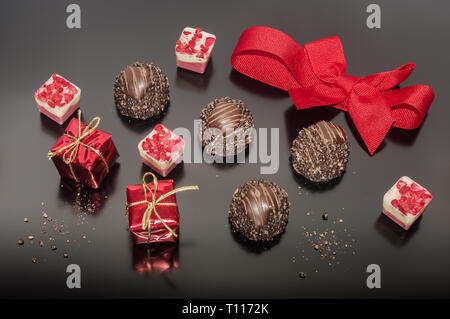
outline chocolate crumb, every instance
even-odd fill
[[[302,272],[299,272],[299,277],[303,279],[306,278],[306,273]]]
[[[57,249],[56,245],[52,245],[51,248],[51,250],[56,250]]]
[[[328,213],[323,213],[322,218],[324,220],[328,220]]]
[[[37,259],[34,257],[31,259],[32,263],[37,263]]]
[[[68,258],[68,254],[66,253],[64,253],[63,256],[64,258]]]
[[[33,240],[34,238],[35,237],[31,235],[29,236],[28,237],[29,240]]]
[[[28,223],[29,219],[28,218],[24,218],[24,222],[27,223]]]
[[[19,239],[18,241],[18,245],[23,245],[24,244],[24,240],[23,239]]]

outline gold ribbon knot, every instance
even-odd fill
[[[77,178],[74,173],[72,164],[74,163],[77,157],[78,151],[80,146],[83,146],[95,152],[98,157],[104,162],[106,168],[106,172],[109,173],[109,167],[106,160],[100,151],[85,143],[81,141],[87,137],[96,130],[100,123],[100,117],[94,117],[89,124],[86,125],[82,132],[81,129],[81,110],[78,110],[78,131],[77,136],[73,136],[66,133],[62,135],[74,140],[74,141],[62,147],[56,151],[52,152],[48,152],[47,156],[50,159],[59,154],[64,152],[62,158],[63,162],[68,165],[71,173],[74,179],[78,182],[80,181]]]
[[[142,229],[144,230],[148,229],[148,238],[147,242],[150,243],[151,227],[151,217],[153,212],[165,227],[175,238],[179,236],[166,224],[157,211],[156,206],[178,206],[174,203],[160,202],[168,197],[176,193],[189,190],[199,190],[198,185],[186,186],[174,189],[162,195],[158,198],[156,198],[156,193],[158,184],[158,180],[156,176],[152,172],[148,172],[143,175],[142,181],[142,185],[144,193],[144,200],[131,203],[126,202],[126,211],[128,216],[130,206],[131,207],[144,204],[148,205],[146,209],[142,219]],[[146,182],[146,178],[151,175],[153,179],[154,191],[152,191]],[[149,200],[149,193],[152,196]]]

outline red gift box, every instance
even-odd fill
[[[96,117],[86,126],[81,120],[81,111],[78,111],[78,119],[75,118],[71,120],[64,133],[48,153],[48,157],[52,159],[62,178],[69,178],[86,185],[92,188],[97,189],[119,156],[110,134],[104,132],[96,129],[100,122],[100,118]]]
[[[175,189],[173,186],[173,180],[164,180],[158,181],[156,177],[153,173],[149,172],[143,175],[142,185],[131,185],[127,187],[127,211],[129,222],[129,227],[135,244],[172,242],[173,243],[178,242],[179,224],[178,211],[176,202],[175,193],[187,190],[198,190],[198,186],[187,186]],[[145,179],[149,176],[153,177],[153,183],[147,183]]]

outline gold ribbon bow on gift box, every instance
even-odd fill
[[[142,229],[144,230],[148,229],[148,238],[147,242],[150,243],[151,227],[151,217],[153,212],[165,227],[174,237],[179,237],[164,221],[158,213],[156,207],[159,206],[178,206],[174,203],[161,202],[166,198],[176,193],[189,190],[199,190],[198,185],[186,186],[174,189],[162,195],[158,198],[156,198],[156,194],[158,185],[158,180],[156,176],[152,172],[148,172],[143,175],[142,181],[142,185],[144,192],[144,200],[131,203],[126,202],[126,212],[128,216],[129,211],[129,207],[145,204],[147,205],[147,209],[146,209],[142,219]],[[151,190],[146,181],[147,176],[152,176],[153,180],[154,187],[154,191]],[[152,196],[149,200],[149,193]]]
[[[63,162],[68,165],[71,173],[75,181],[79,182],[78,178],[75,175],[72,164],[74,163],[77,157],[78,151],[80,146],[86,147],[96,153],[99,158],[101,158],[105,165],[107,174],[109,171],[109,167],[107,162],[101,152],[86,143],[81,141],[88,136],[96,130],[100,123],[100,117],[94,117],[89,124],[86,125],[82,132],[81,129],[81,110],[78,110],[78,131],[77,136],[73,136],[66,133],[62,135],[74,140],[74,141],[62,147],[58,150],[53,152],[48,152],[47,156],[50,159],[59,154],[64,152],[62,158]]]

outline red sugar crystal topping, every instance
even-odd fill
[[[50,84],[45,84],[34,93],[40,102],[47,103],[50,107],[54,108],[55,106],[62,107],[73,100],[74,97],[78,92],[77,88],[69,82],[63,78],[54,74],[52,76],[52,80]]]
[[[151,137],[147,137],[142,144],[143,150],[151,157],[158,161],[166,162],[170,161],[172,157],[172,153],[179,151],[182,147],[184,143],[181,137],[173,137],[170,131],[160,124],[157,124],[154,129],[155,133]]]
[[[215,39],[216,38],[210,37],[208,37],[207,39],[206,37],[205,46],[209,47],[210,46],[214,43]]]
[[[431,201],[432,195],[425,189],[420,187],[417,183],[413,182],[409,187],[405,181],[401,180],[397,182],[396,186],[398,190],[401,195],[401,199],[395,199],[391,201],[391,205],[396,208],[405,215],[408,214],[416,215],[418,213]]]
[[[179,39],[176,43],[176,52],[183,53],[190,55],[194,55],[199,58],[204,58],[211,46],[215,42],[215,38],[211,37],[207,37],[204,44],[200,44],[200,51],[195,48],[197,43],[203,36],[201,28],[196,28],[194,33],[191,38],[188,42],[183,44]],[[192,33],[188,31],[183,31],[184,35],[188,36]]]

